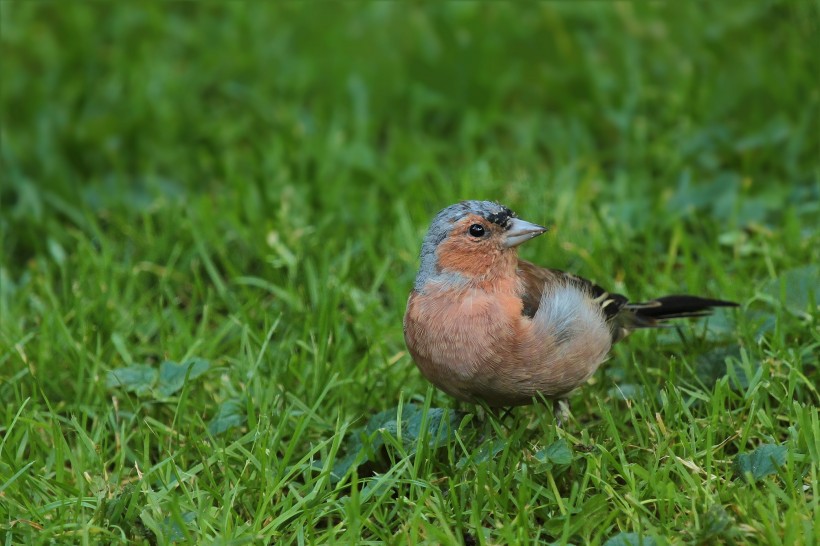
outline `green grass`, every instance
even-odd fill
[[[0,542],[7,544],[321,543],[820,544],[820,463],[818,285],[820,254],[820,94],[817,87],[820,11],[817,2],[626,4],[322,4],[6,2],[2,6],[0,230]],[[422,236],[437,210],[464,198],[500,200],[529,220],[555,226],[553,232],[524,246],[523,257],[580,274],[636,299],[683,291],[739,301],[741,308],[671,330],[637,333],[616,348],[608,363],[570,399],[572,417],[558,430],[550,407],[520,408],[501,420],[428,388],[405,351],[401,322]],[[204,359],[189,375],[169,363]]]

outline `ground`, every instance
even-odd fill
[[[332,3],[328,4],[4,2],[2,7],[0,230],[0,535],[7,544],[323,543],[472,544],[820,544],[820,380],[817,279],[820,275],[820,94],[817,87],[820,10],[816,2],[626,4]],[[557,429],[550,404],[497,415],[452,400],[425,383],[406,352],[400,327],[424,232],[437,210],[466,198],[497,200],[552,231],[521,248],[525,259],[575,272],[636,300],[683,292],[735,300],[741,307],[672,329],[636,333],[619,345],[603,368],[568,400],[572,415]]]

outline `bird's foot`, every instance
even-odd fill
[[[569,421],[571,417],[570,409],[568,399],[557,399],[553,401],[553,412],[557,428],[564,428],[564,423]]]

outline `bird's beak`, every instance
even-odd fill
[[[505,248],[510,248],[515,247],[525,242],[546,232],[548,228],[516,218],[512,218],[510,226],[506,232],[503,244]]]

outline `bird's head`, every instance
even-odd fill
[[[519,219],[511,209],[497,203],[486,201],[464,201],[445,208],[436,215],[424,239],[421,252],[421,265],[413,288],[420,291],[429,281],[456,286],[489,279],[501,275],[514,274],[517,263],[517,246],[547,231],[547,228]]]

